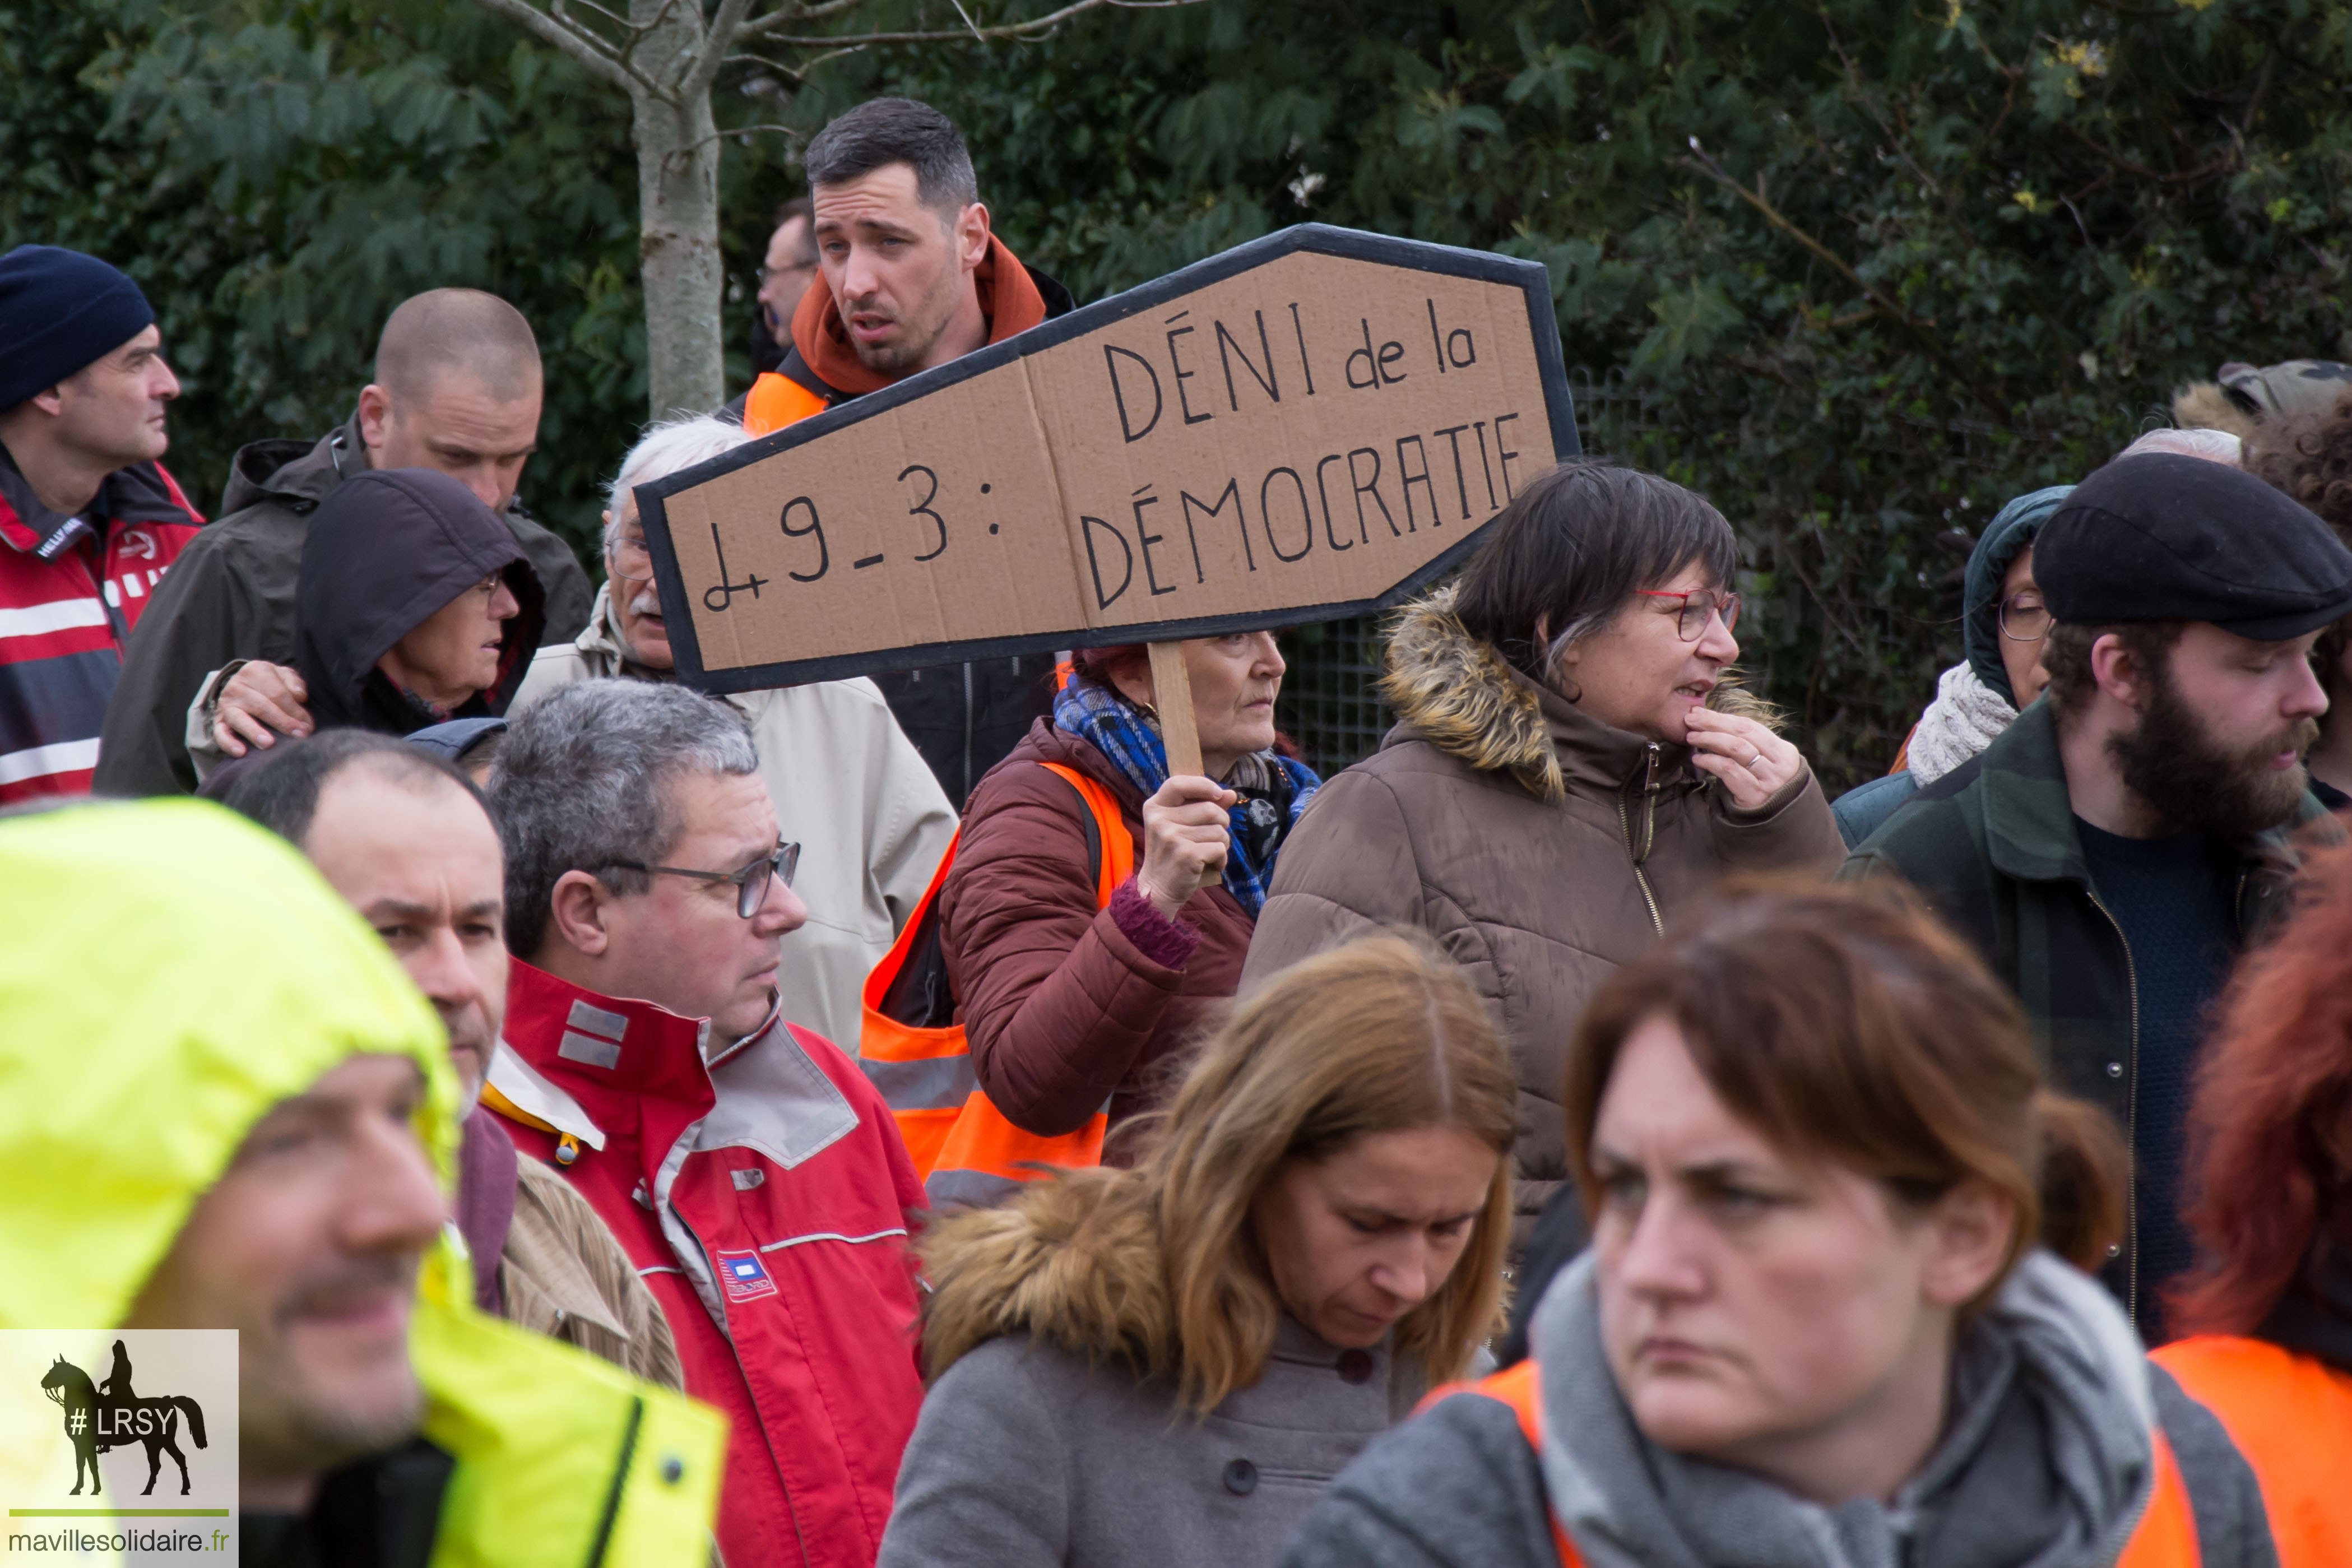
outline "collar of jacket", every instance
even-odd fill
[[[19,552],[51,558],[74,542],[76,536],[116,523],[154,522],[200,524],[203,521],[156,462],[142,461],[108,474],[82,517],[68,516],[50,510],[38,498],[4,444],[0,444],[0,540]]]
[[[1404,607],[1391,635],[1381,690],[1411,734],[1481,771],[1507,773],[1539,799],[1558,802],[1573,786],[1579,793],[1613,795],[1628,790],[1701,787],[1685,745],[1650,741],[1596,721],[1575,705],[1512,668],[1493,647],[1471,635],[1454,614],[1454,589],[1448,586]],[[1727,684],[1710,698],[1710,706],[1724,706],[1745,698]]]
[[[290,438],[271,438],[247,444],[236,451],[223,498],[224,516],[267,500],[306,514],[327,498],[346,479],[366,470],[368,467],[357,412],[343,424],[314,442]]]
[[[709,1113],[717,1100],[706,1058],[709,1022],[684,1017],[651,1003],[607,996],[562,980],[517,958],[511,963],[502,1048],[572,1106],[601,1137],[636,1142],[639,1156],[649,1167],[658,1165],[688,1128]]]
[[[2076,827],[2059,745],[2054,707],[2045,699],[2030,705],[1980,755],[1975,787],[1982,797],[1987,858],[1999,873],[2022,882],[2073,881],[2089,889],[2092,881]],[[2292,840],[2296,829],[2326,813],[2306,791],[2291,821],[2238,842],[2235,847],[2246,873],[2291,876],[2302,859]]]
[[[885,375],[868,369],[856,356],[830,286],[820,274],[804,294],[793,318],[794,346],[811,371],[840,395],[856,396],[881,389],[905,378]],[[992,235],[988,251],[973,274],[980,307],[990,324],[989,344],[999,343],[1048,318],[1048,298],[1037,280],[1001,240]]]

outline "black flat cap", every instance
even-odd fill
[[[2288,641],[2352,613],[2352,554],[2321,519],[2273,487],[2235,467],[2174,454],[2147,454],[2113,460],[2078,486],[2045,524],[2035,541],[2033,574],[2052,616],[2060,622],[2089,626],[2162,620],[2206,621],[2255,641]]]

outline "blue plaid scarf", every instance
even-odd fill
[[[1280,843],[1320,785],[1319,776],[1302,763],[1268,751],[1244,756],[1223,783],[1244,796],[1229,812],[1232,822],[1223,880],[1228,890],[1254,921],[1264,904]],[[1057,695],[1053,711],[1055,727],[1087,741],[1101,752],[1149,799],[1170,776],[1165,749],[1157,723],[1107,686],[1075,678]],[[1289,788],[1288,816],[1262,857],[1253,853],[1252,844],[1265,839],[1282,784]]]

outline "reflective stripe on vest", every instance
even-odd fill
[[[858,1054],[861,1066],[890,1107],[903,1141],[934,1206],[988,1206],[1051,1169],[1098,1166],[1108,1125],[1107,1103],[1077,1131],[1051,1138],[1026,1132],[1007,1120],[977,1084],[965,1030],[960,1023],[940,1027],[918,1027],[900,1023],[879,1011],[882,1002],[908,958],[953,863],[959,835],[891,950],[868,975],[863,992],[863,1019]],[[1088,814],[1100,851],[1097,872],[1097,909],[1107,908],[1117,888],[1135,871],[1135,847],[1118,801],[1106,787],[1079,771],[1057,763],[1041,763],[1074,787]]]
[[[2346,1486],[2346,1456],[2352,1453],[2352,1377],[2314,1358],[2262,1340],[2210,1334],[2176,1342],[2150,1354],[2219,1418],[2258,1479],[2283,1568],[2339,1568],[2352,1562],[2352,1489]]]
[[[2137,1527],[2116,1561],[2116,1568],[2201,1568],[2201,1555],[2186,1486],[2165,1433],[2159,1427],[2153,1433],[2157,1474],[2150,1499]],[[1424,1410],[1451,1394],[1469,1393],[1497,1400],[1511,1409],[1528,1443],[1539,1456],[1543,1447],[1538,1363],[1531,1357],[1480,1381],[1446,1384],[1427,1395],[1420,1408]],[[1555,1514],[1550,1516],[1554,1538],[1563,1568],[1583,1568],[1583,1561]]]
[[[746,397],[742,426],[751,436],[758,437],[776,431],[824,410],[829,405],[817,394],[784,375],[771,372],[759,375]]]

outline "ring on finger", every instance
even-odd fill
[[[1745,765],[1751,771],[1757,769],[1763,759],[1759,749]]]

